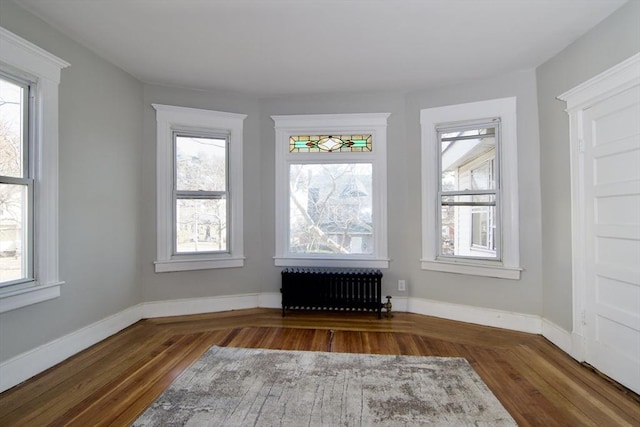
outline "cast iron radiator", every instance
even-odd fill
[[[376,311],[380,319],[382,310],[381,293],[382,272],[377,269],[347,269],[325,268],[285,268],[282,272],[282,314],[284,318],[286,309],[317,310]]]

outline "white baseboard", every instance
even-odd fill
[[[274,292],[272,293],[261,293],[259,296],[258,307],[263,308],[273,308],[282,309],[282,294],[278,292]]]
[[[561,328],[552,322],[547,319],[542,318],[542,335],[551,342],[559,348],[565,352],[573,356],[573,342],[571,333]]]
[[[408,298],[407,311],[413,313],[449,319],[459,321],[512,330],[536,334],[541,334],[542,330],[541,320],[540,316],[484,308],[443,302],[418,298]]]
[[[141,304],[142,308],[142,318],[152,318],[185,315],[208,313],[253,308],[281,308],[281,293],[257,293],[255,294],[246,294],[200,298],[195,298],[176,300],[150,302]]]
[[[396,311],[397,312],[407,312],[409,298],[407,297],[399,297],[393,296],[391,300],[392,306],[392,312]],[[383,298],[383,303],[386,302],[386,298]]]
[[[260,307],[269,308],[281,308],[281,293],[262,293],[150,302],[139,304],[12,358],[0,364],[0,393],[28,379],[118,332],[142,319],[226,311]],[[418,298],[394,297],[392,301],[393,311],[415,313],[536,334],[542,334],[564,351],[579,360],[581,338],[568,333],[556,325],[537,316],[442,302]]]
[[[406,302],[406,311],[413,313],[438,317],[488,326],[535,334],[542,335],[563,351],[578,361],[585,361],[584,338],[575,333],[569,332],[550,321],[540,316],[455,304],[417,298],[408,298]],[[394,304],[394,310],[401,311],[401,305]]]
[[[0,393],[28,379],[118,332],[140,320],[142,311],[140,305],[136,305],[92,324],[14,357],[0,364]]]
[[[575,332],[570,332],[558,326],[547,319],[543,318],[542,323],[543,328],[542,335],[563,351],[579,362],[585,361],[585,341],[583,337]]]
[[[586,360],[586,346],[585,337],[582,336],[574,332],[571,335],[571,344],[572,342],[571,351],[567,353],[578,361],[582,362]]]
[[[141,304],[142,308],[142,318],[151,318],[175,316],[208,313],[251,308],[255,308],[259,306],[260,294],[248,294],[186,299],[163,301],[149,302]]]

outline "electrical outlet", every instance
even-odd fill
[[[406,291],[406,281],[404,280],[398,280],[398,291]]]

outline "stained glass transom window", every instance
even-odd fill
[[[372,135],[303,135],[291,136],[289,141],[290,143],[289,151],[292,152],[372,152]]]

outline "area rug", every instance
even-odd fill
[[[515,422],[465,359],[459,358],[396,356],[232,348],[214,346],[179,376],[135,422],[133,426],[368,426],[373,425],[396,426],[516,426]]]

